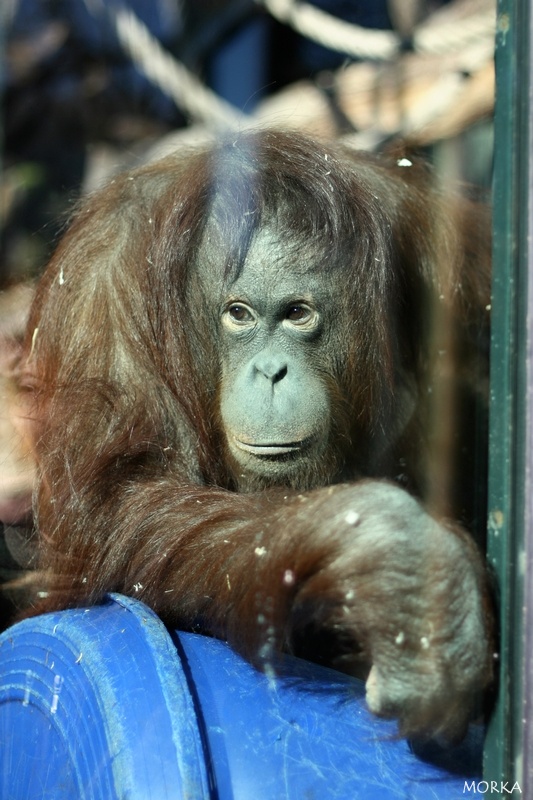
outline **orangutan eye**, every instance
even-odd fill
[[[248,322],[253,320],[253,316],[249,308],[243,305],[233,304],[229,310],[229,314],[234,321],[242,323],[243,322]]]
[[[299,326],[307,328],[314,328],[318,323],[319,316],[317,311],[304,304],[296,304],[289,306],[285,315],[285,321],[295,326]]]
[[[299,305],[295,305],[290,308],[287,313],[286,318],[292,322],[306,322],[310,315],[310,310],[306,307]]]
[[[224,324],[231,327],[236,326],[247,326],[255,324],[256,320],[255,314],[250,307],[243,303],[234,302],[229,305],[223,315],[223,320]]]

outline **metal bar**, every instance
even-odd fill
[[[527,130],[524,158],[527,164],[527,196],[522,212],[524,223],[523,236],[527,245],[527,262],[523,268],[528,271],[529,280],[525,292],[526,306],[524,310],[526,331],[525,344],[525,364],[524,409],[526,424],[525,434],[522,440],[524,444],[524,552],[523,556],[524,582],[524,595],[523,620],[524,632],[523,659],[524,671],[523,694],[523,708],[521,717],[523,758],[522,777],[523,797],[533,798],[533,479],[533,275],[533,15],[530,4],[527,3],[529,15],[526,28],[527,38],[527,61],[524,71],[524,82],[522,90],[524,126]]]
[[[493,289],[492,310],[491,387],[488,556],[496,574],[499,589],[500,637],[499,693],[489,727],[485,749],[485,779],[511,787],[516,781],[524,791],[529,767],[524,763],[529,750],[523,748],[528,740],[531,753],[531,720],[524,722],[526,698],[531,692],[523,656],[533,645],[526,623],[531,630],[533,613],[531,577],[526,581],[526,554],[533,564],[531,520],[531,503],[527,486],[533,451],[527,444],[531,441],[531,383],[532,379],[528,316],[533,308],[529,275],[532,256],[531,113],[531,12],[529,0],[497,0],[496,67],[497,80],[495,121]],[[531,798],[533,790],[530,784],[528,792],[521,795]],[[526,597],[531,607],[525,605]]]

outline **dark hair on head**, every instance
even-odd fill
[[[267,130],[243,134],[214,148],[210,156],[205,195],[209,198],[207,214],[216,230],[224,255],[221,259],[225,274],[234,277],[241,270],[254,235],[265,224],[272,225],[289,241],[312,243],[331,264],[350,266],[346,261],[347,247],[359,263],[364,263],[384,248],[388,237],[388,229],[369,186],[356,173],[343,151],[330,145],[317,146],[317,142],[306,137]]]

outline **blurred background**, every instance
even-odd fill
[[[118,170],[162,151],[183,139],[195,141],[230,127],[265,124],[289,126],[324,136],[349,136],[357,147],[376,150],[398,137],[425,151],[449,174],[482,186],[490,183],[492,144],[494,0],[308,0],[82,0],[3,0],[0,10],[1,171],[0,198],[0,290],[40,274],[74,201]]]

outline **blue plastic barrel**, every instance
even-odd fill
[[[114,594],[103,606],[60,612],[25,621],[6,631],[0,638],[0,800],[343,800],[373,799],[451,800],[475,794],[482,734],[474,729],[459,750],[436,752],[440,765],[417,757],[406,741],[397,737],[395,724],[374,719],[366,709],[362,683],[295,658],[282,658],[274,675],[261,675],[222,642],[197,635],[169,632],[153,613],[140,602]]]

